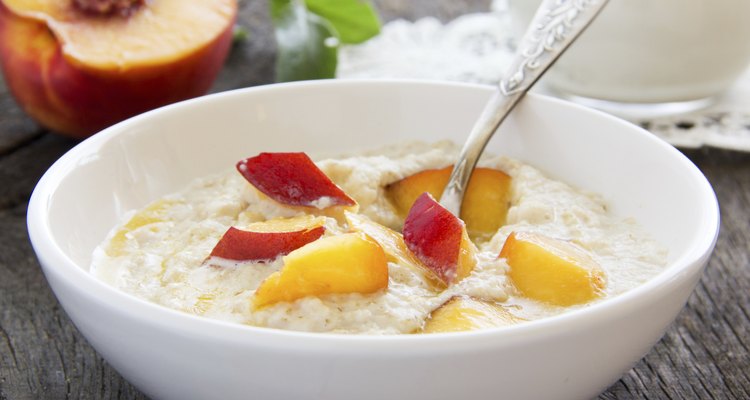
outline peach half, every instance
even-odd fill
[[[223,64],[231,43],[233,27],[237,12],[237,0],[1,0],[0,5],[0,57],[4,76],[8,86],[23,110],[42,125],[59,133],[78,138],[83,138],[126,118],[163,105],[206,94]]]
[[[459,216],[465,222],[469,235],[473,239],[486,239],[493,234],[505,223],[510,201],[510,193],[511,177],[501,171],[488,168],[476,168],[471,176],[462,205]],[[419,172],[387,185],[385,189],[386,196],[391,202],[400,216],[405,217],[416,200],[423,193],[428,191],[434,198],[439,199],[448,181],[453,166],[440,169],[432,169]]]

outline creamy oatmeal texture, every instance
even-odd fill
[[[389,262],[389,287],[373,295],[354,294],[308,297],[292,302],[282,302],[254,311],[251,302],[255,290],[265,278],[282,267],[281,257],[269,263],[218,261],[205,262],[213,247],[231,225],[240,229],[250,223],[267,219],[300,215],[302,211],[279,204],[260,193],[232,168],[222,175],[197,180],[184,190],[156,201],[139,212],[128,215],[95,252],[91,270],[94,275],[111,285],[142,298],[171,308],[212,318],[253,325],[303,331],[383,334],[410,333],[422,328],[427,315],[455,295],[465,295],[510,306],[519,317],[531,319],[559,313],[563,308],[543,306],[516,296],[506,277],[507,263],[497,257],[508,235],[515,230],[532,231],[573,242],[590,251],[607,275],[605,298],[632,288],[659,272],[666,258],[665,251],[640,230],[634,221],[609,216],[604,202],[596,196],[578,191],[563,183],[549,179],[532,167],[507,158],[487,157],[480,165],[503,170],[512,177],[512,199],[506,223],[489,241],[477,244],[479,261],[472,274],[441,292],[436,290],[410,268]],[[330,178],[359,203],[360,213],[381,224],[400,230],[402,222],[383,193],[385,185],[423,170],[446,167],[454,160],[457,152],[453,144],[440,142],[429,146],[416,143],[351,157],[315,162]],[[327,217],[325,236],[347,232],[347,226]]]

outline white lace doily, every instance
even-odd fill
[[[384,25],[380,35],[360,45],[343,47],[339,52],[338,78],[403,78],[456,81],[491,84],[497,83],[508,65],[513,52],[510,20],[504,0],[496,0],[490,12],[464,15],[445,24],[434,18],[424,18],[413,22],[402,20],[393,21]],[[683,148],[696,148],[707,146],[750,152],[750,68],[729,91],[723,95],[715,105],[699,111],[680,115],[633,121],[674,145]],[[542,88],[534,90],[549,94]]]

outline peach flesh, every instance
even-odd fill
[[[510,313],[507,308],[494,303],[468,297],[455,296],[432,312],[421,332],[426,333],[454,332],[475,330],[510,325],[524,321]]]
[[[388,272],[387,257],[382,247],[372,239],[361,233],[350,233],[320,239],[296,250],[283,258],[284,268],[272,274],[258,287],[253,298],[253,305],[256,309],[282,301],[290,302],[308,296],[320,296],[332,294],[358,293],[369,294],[388,288]]]
[[[469,182],[459,216],[465,222],[470,238],[477,240],[487,240],[505,223],[510,202],[511,184],[511,177],[499,170],[479,167],[475,169]],[[399,214],[405,217],[416,198],[424,192],[428,192],[438,200],[450,177],[452,166],[444,168],[424,170],[387,185],[385,189],[386,196]]]
[[[542,302],[559,306],[569,306],[586,303],[594,300],[602,295],[606,285],[606,275],[589,253],[571,243],[532,232],[512,232],[508,237],[498,257],[505,258],[510,268],[508,276],[515,286],[523,296]]]
[[[345,212],[345,217],[350,229],[364,233],[378,243],[384,250],[388,258],[388,261],[403,265],[417,273],[432,287],[436,289],[444,289],[445,285],[443,281],[437,278],[434,272],[424,265],[407,247],[402,234],[387,227],[379,224],[362,215],[348,212]]]

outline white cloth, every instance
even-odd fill
[[[392,21],[383,26],[381,34],[363,44],[343,47],[340,52],[337,78],[400,78],[440,80],[495,84],[506,69],[513,53],[510,20],[503,0],[493,3],[492,11],[485,13],[467,14],[447,23],[428,17],[413,22],[402,20]],[[750,152],[750,68],[712,107],[685,114],[634,121],[675,146],[685,148],[696,148],[707,146]],[[534,91],[546,92],[543,87]]]

